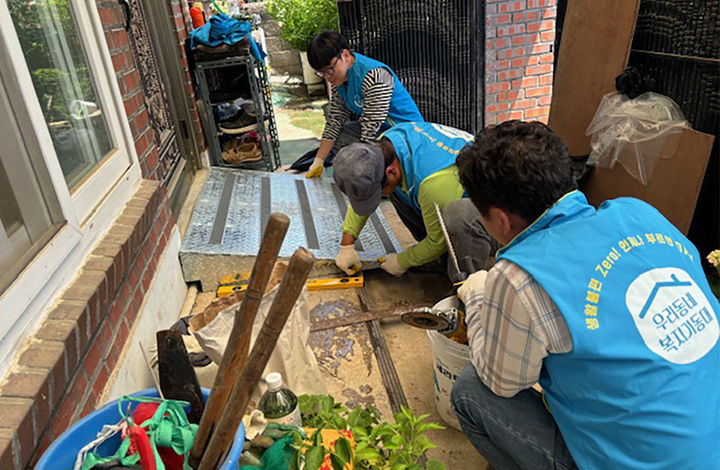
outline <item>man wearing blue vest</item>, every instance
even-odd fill
[[[314,157],[306,175],[308,178],[320,176],[323,171],[323,166],[328,166],[333,160],[329,156],[344,146],[354,142],[372,143],[381,132],[400,122],[419,122],[423,119],[414,101],[396,75],[387,65],[358,53],[351,52],[346,39],[335,31],[326,31],[317,35],[311,42],[307,50],[308,61],[318,75],[326,79],[332,87],[332,96],[321,143],[317,151],[309,152],[292,165],[292,169],[304,170],[313,155]]]
[[[479,222],[477,210],[468,199],[463,199],[465,193],[459,181],[455,160],[460,151],[473,137],[469,134],[450,127],[424,122],[398,124],[384,133],[379,142],[352,144],[340,150],[335,160],[333,176],[341,191],[348,196],[350,203],[342,228],[343,235],[336,264],[349,275],[360,269],[360,259],[354,244],[368,218],[377,208],[382,196],[389,196],[400,218],[419,243],[399,254],[387,253],[381,265],[382,269],[398,277],[409,268],[424,265],[443,256],[447,248],[435,208],[436,203],[442,212],[461,269],[466,272],[473,272],[486,267],[487,260],[496,245]],[[447,267],[451,280],[456,280],[458,274],[448,262]]]
[[[566,145],[543,124],[512,121],[482,130],[473,144],[462,151],[457,162],[460,180],[480,212],[480,218],[488,232],[504,245],[492,269],[472,274],[458,292],[465,304],[472,363],[460,376],[452,391],[452,404],[464,431],[478,450],[495,469],[708,469],[720,466],[720,355],[718,317],[720,306],[709,288],[696,247],[652,206],[634,198],[608,200],[596,210],[576,188]],[[544,398],[531,387],[538,381],[542,387]]]

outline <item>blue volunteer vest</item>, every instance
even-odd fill
[[[390,127],[401,122],[420,122],[424,120],[412,98],[393,71],[386,65],[380,62],[357,53],[353,53],[355,60],[354,65],[347,71],[347,82],[336,88],[349,110],[357,115],[362,115],[364,106],[364,96],[361,89],[364,78],[370,70],[381,67],[389,71],[394,76],[394,88],[385,124]]]
[[[551,354],[545,359],[541,379],[547,403],[574,459],[580,469],[680,470],[716,468],[720,461],[720,355],[718,317],[720,306],[708,286],[697,249],[655,209],[640,200],[625,197],[606,202],[596,211],[577,190],[566,195],[499,253],[498,259],[506,258],[529,272],[548,293],[559,308],[572,336],[573,350],[567,354]]]
[[[388,138],[393,145],[405,177],[405,186],[399,184],[394,193],[421,216],[421,209],[418,199],[419,185],[428,177],[436,172],[454,165],[460,150],[469,142],[473,141],[473,136],[463,131],[446,126],[425,122],[398,124],[383,133],[381,137]]]

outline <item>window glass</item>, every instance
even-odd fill
[[[65,180],[72,191],[114,148],[108,127],[82,42],[76,26],[71,4],[66,0],[8,0],[8,5],[32,79],[33,85],[42,109]]]

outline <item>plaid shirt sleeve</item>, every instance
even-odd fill
[[[539,379],[544,358],[549,354],[558,354],[572,351],[572,340],[566,324],[557,307],[544,289],[525,271],[517,265],[507,260],[499,260],[487,275],[484,292],[477,291],[467,296],[466,301],[468,336],[473,365],[482,381],[496,394],[503,397],[511,397],[523,390],[532,387]]]

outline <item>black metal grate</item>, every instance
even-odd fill
[[[689,237],[703,254],[720,247],[720,37],[720,0],[642,0],[640,6],[629,62],[643,73],[649,73],[657,82],[657,91],[670,97],[677,102],[694,129],[716,136],[713,148],[689,233]],[[671,188],[681,192],[684,188]]]
[[[689,237],[703,255],[720,246],[720,33],[720,0],[641,0],[629,61],[629,65],[635,66],[642,73],[651,75],[657,82],[656,91],[670,97],[676,101],[694,129],[715,135],[715,141],[689,233]],[[562,20],[568,0],[560,0],[558,7],[558,42],[562,26]],[[667,188],[673,191],[682,191],[684,188]]]
[[[473,133],[482,128],[484,121],[484,68],[485,2],[476,0],[352,0],[338,2],[341,31],[347,38],[354,50],[385,63],[394,70],[414,99],[426,120],[452,126]]]

